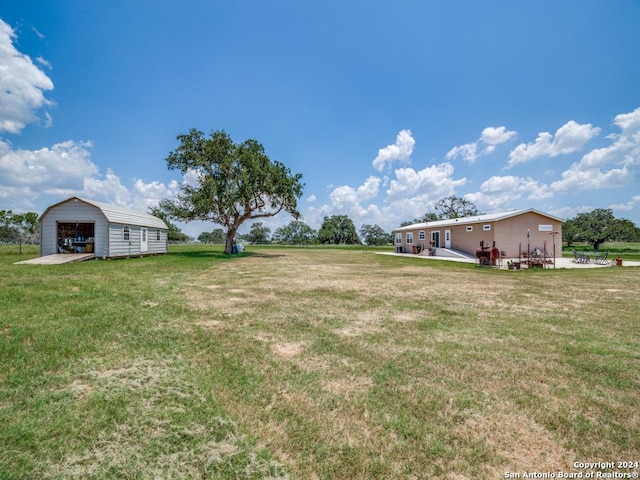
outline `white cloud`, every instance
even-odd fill
[[[584,155],[580,161],[572,164],[569,169],[562,173],[562,179],[552,183],[551,188],[555,191],[578,191],[616,187],[631,181],[636,175],[640,174],[640,107],[632,112],[617,115],[613,123],[621,129],[621,134],[608,136],[613,142],[610,146],[593,150]]]
[[[307,203],[311,203],[315,201],[318,198],[313,194],[310,194],[306,200]]]
[[[122,206],[131,206],[132,200],[131,192],[121,182],[119,177],[109,169],[103,179],[97,178],[89,178],[84,181],[83,195],[95,200]]]
[[[567,154],[579,151],[585,144],[600,132],[600,128],[594,127],[590,124],[579,124],[571,120],[557,130],[555,136],[547,132],[541,132],[533,143],[527,144],[523,143],[519,145],[510,153],[507,168],[510,168],[518,164],[527,162],[542,156],[554,157],[563,154]]]
[[[498,145],[506,142],[512,138],[516,135],[516,131],[507,131],[505,126],[498,127],[488,127],[483,130],[481,134],[481,140],[484,144],[492,146]]]
[[[479,192],[465,194],[465,198],[475,203],[481,210],[492,211],[496,211],[511,208],[516,201],[525,199],[529,201],[536,201],[552,197],[553,195],[548,186],[541,184],[537,181],[528,177],[524,178],[515,176],[493,176],[482,183]]]
[[[481,133],[480,137],[477,141],[454,147],[445,155],[445,160],[452,160],[461,156],[463,160],[469,163],[474,163],[479,155],[492,153],[497,145],[507,142],[516,135],[516,131],[508,131],[504,125],[499,127],[486,127]],[[478,149],[483,145],[485,146],[483,150],[479,152]]]
[[[334,207],[341,211],[356,210],[362,210],[360,204],[374,198],[378,195],[378,188],[382,179],[370,175],[361,186],[356,189],[347,185],[338,187],[330,193],[330,198]]]
[[[473,163],[477,158],[477,144],[478,143],[474,142],[454,147],[445,155],[445,159],[450,160],[454,159],[459,156],[463,158],[463,160],[469,163]]]
[[[410,159],[415,143],[410,130],[405,129],[400,131],[397,136],[395,144],[379,149],[377,157],[373,160],[372,164],[375,169],[380,172],[383,171],[386,165],[390,165],[394,162],[405,163],[410,163]]]
[[[625,203],[621,204],[616,204],[608,206],[613,210],[622,211],[630,211],[635,210],[636,206],[640,205],[640,195],[636,195],[629,201]]]
[[[32,151],[19,149],[13,150],[9,143],[0,140],[0,186],[4,187],[13,186],[28,186],[33,189],[48,192],[60,189],[76,190],[82,188],[83,180],[98,174],[98,167],[90,161],[91,142],[79,142],[67,141],[56,144],[51,147]]]
[[[50,101],[45,98],[44,92],[53,89],[53,82],[38,68],[34,64],[30,58],[16,50],[13,44],[15,36],[12,28],[0,19],[0,68],[0,117],[0,132],[19,133],[27,124],[37,120],[35,113],[38,109],[50,105]]]
[[[395,171],[396,179],[392,180],[387,191],[387,201],[393,201],[401,197],[421,196],[426,194],[430,197],[435,197],[437,200],[453,193],[455,187],[466,184],[466,179],[453,180],[454,166],[450,163],[446,162],[440,164],[431,166],[421,170],[417,171],[412,168],[402,168]]]

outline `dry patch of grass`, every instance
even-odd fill
[[[622,457],[638,453],[637,426],[632,406],[638,399],[638,378],[628,370],[638,366],[639,344],[623,333],[631,329],[630,316],[640,312],[636,285],[638,273],[632,270],[589,272],[552,271],[509,273],[380,257],[359,252],[287,250],[281,256],[251,256],[207,270],[183,291],[190,304],[204,315],[215,315],[224,325],[224,337],[215,338],[223,350],[235,354],[234,368],[248,380],[230,385],[224,393],[228,407],[241,424],[281,458],[293,474],[305,478],[498,478],[508,471],[565,469],[578,458]],[[611,380],[626,385],[614,395],[594,399],[591,391],[602,391]],[[614,351],[621,370],[611,367],[606,352],[593,353],[602,340]],[[594,355],[592,369],[602,368],[597,379],[584,374],[585,355]],[[592,441],[590,435],[603,435],[605,440]],[[627,303],[623,306],[616,303],[622,297]]]
[[[190,380],[182,358],[139,358],[120,364],[107,365],[101,360],[85,361],[70,384],[58,394],[70,392],[75,400],[77,416],[84,417],[90,409],[94,418],[96,408],[104,410],[106,415],[116,404],[118,411],[113,423],[102,427],[93,441],[86,444],[84,449],[50,461],[42,470],[40,478],[103,478],[117,472],[122,477],[141,475],[145,478],[169,478],[182,479],[207,478],[216,472],[223,476],[242,466],[246,478],[261,478],[282,470],[279,464],[260,456],[259,452],[239,430],[234,422],[219,416],[201,418],[197,421],[190,417],[187,411],[207,404],[207,400],[197,385]],[[271,478],[286,478],[278,474]]]

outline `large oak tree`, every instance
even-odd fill
[[[173,200],[163,199],[159,205],[170,217],[180,221],[211,221],[226,228],[225,253],[232,253],[233,242],[239,227],[247,220],[274,216],[284,210],[298,219],[297,200],[303,193],[302,174],[292,174],[284,164],[269,158],[261,144],[251,139],[239,144],[235,143],[225,131],[213,131],[208,138],[198,129],[191,129],[188,134],[178,135],[179,146],[166,159],[168,168],[178,170],[183,174],[195,174],[195,186],[185,182],[181,185],[181,191]]]

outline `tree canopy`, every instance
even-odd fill
[[[218,228],[213,230],[212,232],[202,232],[197,238],[201,243],[205,243],[218,244],[224,243],[226,235],[222,229]]]
[[[569,246],[574,242],[585,242],[589,243],[593,246],[594,250],[598,251],[601,244],[607,241],[640,241],[640,230],[630,220],[624,219],[617,219],[614,215],[612,209],[595,209],[590,212],[579,213],[575,218],[567,220],[563,223],[563,239]]]
[[[37,243],[39,240],[39,227],[38,214],[35,212],[26,212],[21,214],[15,213],[11,210],[0,210],[0,241],[9,242],[14,242],[23,241],[27,243]]]
[[[225,131],[213,131],[208,138],[198,129],[191,129],[188,134],[178,135],[179,146],[166,159],[168,168],[178,170],[184,175],[189,174],[195,178],[195,185],[185,182],[181,186],[181,192],[172,200],[163,198],[161,206],[172,218],[183,221],[201,220],[213,222],[226,228],[225,253],[231,253],[235,236],[239,227],[247,220],[274,216],[284,210],[298,219],[297,200],[303,193],[302,174],[292,174],[284,164],[269,158],[261,144],[251,139],[239,144],[235,143]]]
[[[453,195],[448,197],[447,197],[440,200],[436,203],[434,209],[435,209],[439,219],[452,219],[473,216],[480,215],[479,211],[474,203],[461,197]]]
[[[390,233],[386,232],[378,225],[373,225],[365,224],[361,226],[360,235],[365,244],[371,246],[376,246],[385,245],[392,242],[392,236]]]
[[[403,221],[400,226],[404,226],[419,223],[425,223],[439,220],[443,220],[466,217],[479,215],[483,214],[478,209],[474,203],[463,198],[452,195],[438,201],[434,206],[435,212],[426,212],[424,216],[410,221]]]
[[[265,244],[269,242],[271,234],[271,230],[267,227],[261,222],[254,222],[251,226],[249,233],[244,236],[245,240],[254,244]]]
[[[308,245],[316,243],[317,239],[317,231],[312,228],[305,223],[299,220],[295,220],[286,225],[276,229],[273,235],[273,241],[277,243],[288,245]]]
[[[325,217],[322,225],[318,233],[318,241],[323,244],[359,244],[360,242],[353,222],[347,215],[334,215],[329,217]]]

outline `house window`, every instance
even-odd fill
[[[158,228],[156,231],[156,241],[160,241],[161,239],[161,232]]]
[[[473,230],[473,226],[467,226],[466,229],[467,232],[472,232]]]
[[[485,224],[487,225],[483,225],[483,229],[484,231],[488,231],[491,230],[491,225],[489,224]]]
[[[419,240],[425,240],[425,232],[424,230],[420,230],[419,233]]]
[[[540,224],[539,226],[538,224],[538,230],[541,231],[549,232],[553,231],[553,225],[544,225]]]
[[[130,227],[127,225],[123,225],[122,228],[122,239],[125,241],[129,241],[130,239]]]
[[[408,232],[407,234],[406,232],[406,243],[408,244],[412,244],[413,242],[413,234],[412,232]]]

